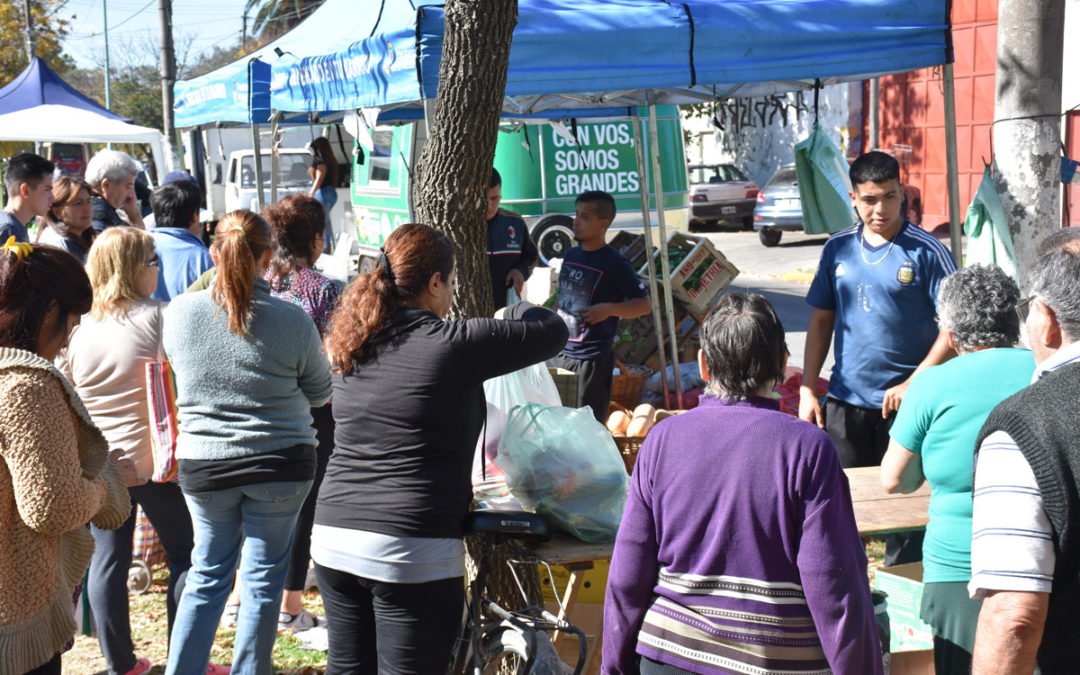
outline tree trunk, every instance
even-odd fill
[[[456,272],[457,288],[450,316],[459,317],[490,316],[493,312],[490,274],[487,259],[485,204],[491,174],[507,72],[511,39],[517,16],[517,0],[448,0],[445,6],[445,32],[437,98],[429,134],[418,165],[417,220],[445,232],[457,246]],[[485,535],[466,537],[469,575],[474,576],[478,562],[488,571],[488,597],[507,609],[517,609],[522,603],[521,595],[505,561],[528,554],[520,542],[502,542]],[[541,602],[539,579],[534,567],[529,569],[522,580],[531,603]]]
[[[419,161],[417,214],[420,221],[447,233],[457,246],[457,289],[452,310],[454,316],[490,316],[493,311],[490,276],[486,253],[485,201],[490,179],[507,72],[511,39],[517,16],[517,0],[449,0],[445,6],[445,30],[438,93],[428,139]]]
[[[1065,0],[1000,0],[998,10],[997,85],[993,133],[996,188],[1001,197],[1013,240],[1022,284],[1026,287],[1026,277],[1035,261],[1036,247],[1043,238],[1060,228],[1060,130],[1062,59]]]

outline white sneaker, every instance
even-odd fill
[[[323,625],[325,619],[312,614],[306,610],[301,610],[300,614],[292,615],[282,611],[279,615],[278,632],[285,631],[296,633],[303,632],[319,626]]]

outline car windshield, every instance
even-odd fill
[[[797,181],[797,174],[794,166],[790,166],[788,167],[784,167],[778,170],[769,181],[766,187],[773,187],[779,185],[794,185]]]
[[[311,156],[306,153],[284,153],[279,155],[278,168],[278,185],[283,188],[304,186],[312,183],[307,171]],[[249,156],[242,158],[241,167],[241,188],[249,189],[255,187],[254,157]],[[263,154],[261,162],[264,186],[270,186],[271,170],[271,157]]]

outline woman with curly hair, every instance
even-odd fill
[[[272,296],[287,300],[300,307],[310,316],[321,336],[325,334],[341,291],[337,283],[314,270],[313,266],[322,254],[325,242],[325,210],[319,200],[306,195],[292,194],[266,209],[264,213],[274,231],[278,245],[277,252],[266,274]],[[317,440],[316,452],[317,462],[314,482],[299,514],[278,624],[280,629],[301,632],[317,625],[319,621],[302,607],[302,593],[305,587],[310,558],[309,551],[316,499],[333,446],[334,425],[331,404],[311,409]]]
[[[353,280],[332,320],[326,347],[334,368],[335,447],[317,502],[311,550],[329,623],[328,674],[385,672],[406,673],[445,673],[462,613],[464,594],[463,526],[472,496],[470,476],[473,455],[486,414],[483,381],[549,359],[565,345],[568,330],[556,313],[521,302],[505,310],[505,320],[482,318],[446,320],[454,293],[454,245],[446,235],[422,224],[405,224],[394,231],[386,241],[374,272]]]
[[[14,236],[0,251],[0,428],[0,602],[0,673],[48,675],[61,673],[61,652],[72,643],[77,627],[74,617],[74,603],[95,546],[87,523],[103,529],[119,528],[131,512],[124,478],[133,478],[130,462],[118,462],[110,456],[108,442],[95,425],[76,392],[52,362],[67,343],[70,332],[92,305],[92,288],[82,265],[72,255],[52,247],[14,243]]]
[[[970,599],[966,590],[971,574],[973,463],[976,437],[990,412],[999,403],[1030,384],[1035,365],[1031,351],[1014,348],[1020,336],[1020,320],[1015,308],[1020,295],[1016,283],[996,265],[973,265],[957,271],[942,281],[938,301],[938,323],[960,357],[917,373],[907,391],[890,432],[891,441],[881,466],[882,486],[891,493],[913,493],[925,480],[931,487],[929,518],[923,548],[924,590],[920,617],[933,627],[935,671],[941,675],[969,674],[976,626],[981,601]]]

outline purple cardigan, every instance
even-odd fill
[[[735,403],[705,395],[697,408],[656,425],[639,453],[610,568],[604,614],[603,673],[637,673],[637,654],[697,673],[771,671],[876,675],[882,673],[882,660],[867,576],[867,560],[855,523],[849,487],[833,444],[821,429],[779,411],[775,402],[764,398]]]

